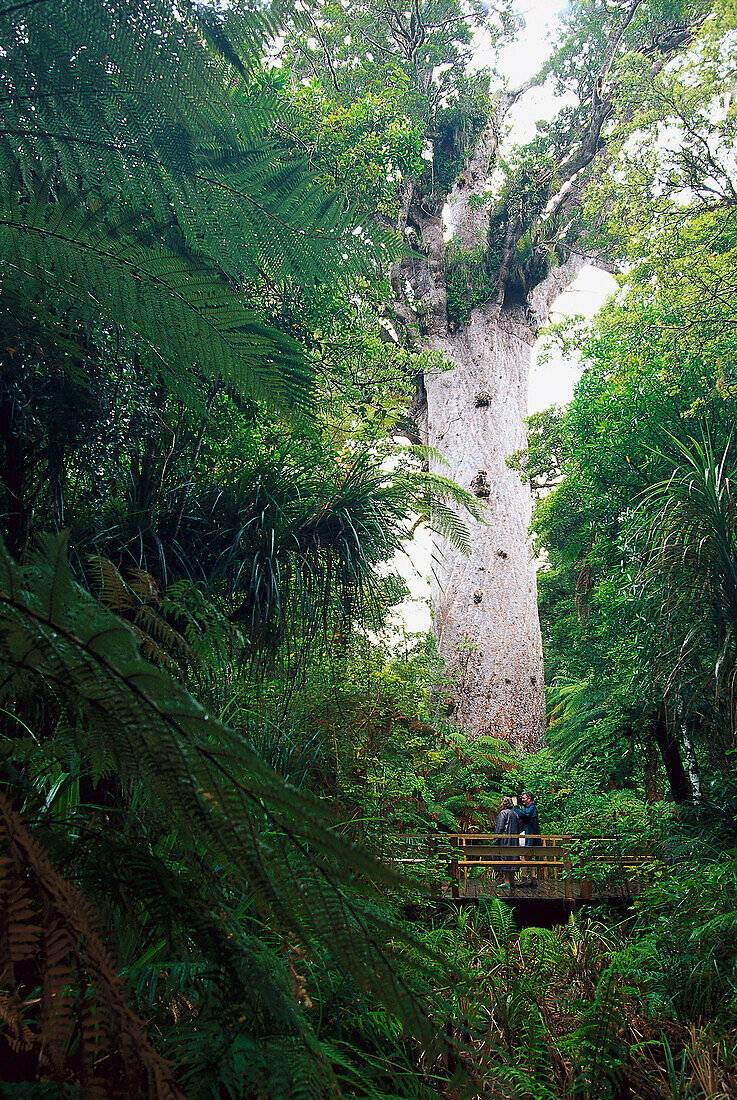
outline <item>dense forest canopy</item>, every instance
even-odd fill
[[[734,492],[735,76],[737,13],[733,0],[573,0],[562,13],[548,62],[516,87],[473,62],[481,28],[494,53],[524,33],[519,4],[478,2],[215,4],[145,0],[0,0],[0,1096],[14,1098],[509,1098],[717,1100],[737,1092],[736,820],[737,508]],[[581,836],[565,874],[617,879],[622,851],[639,852],[637,899],[625,908],[570,911],[567,925],[521,928],[493,890],[468,910],[431,894],[420,851],[441,852],[444,836],[492,832],[501,797],[535,792],[544,833]],[[553,326],[548,337],[581,353],[585,369],[571,404],[522,421],[526,371],[510,340],[529,348],[555,295],[587,258],[617,272],[621,289],[592,323]],[[396,638],[382,628],[405,589],[391,563],[420,522],[437,536],[435,635]],[[536,86],[558,97],[531,141],[516,142],[511,111]],[[545,701],[535,587],[526,541],[531,488],[547,690]],[[439,631],[456,574],[470,584],[457,628]],[[459,430],[491,459],[466,465],[448,426],[457,393]],[[479,683],[499,713],[478,721]],[[603,861],[587,838],[614,837]],[[492,557],[494,580],[472,581]],[[501,379],[514,368],[514,403]],[[517,416],[501,448],[490,442]]]

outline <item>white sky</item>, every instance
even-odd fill
[[[540,68],[550,50],[549,34],[554,28],[558,13],[566,6],[565,0],[522,0],[517,6],[525,16],[526,27],[515,44],[505,50],[497,66],[513,85],[518,85]],[[427,631],[430,627],[429,609],[431,544],[428,532],[420,528],[404,553],[398,554],[394,564],[410,588],[410,599],[396,609],[392,617],[398,632]],[[564,357],[555,349],[550,353],[546,363],[537,366],[537,343],[533,350],[528,403],[529,413],[541,410],[554,403],[564,405],[569,402],[580,373],[580,363],[575,353]],[[554,322],[572,316],[592,317],[615,290],[617,284],[611,275],[592,267],[586,267],[555,303],[549,319]],[[551,112],[551,99],[542,90],[536,90],[521,101],[510,120],[512,141],[516,144],[526,142],[534,136],[536,120]],[[477,55],[479,68],[490,63],[488,45],[480,37]]]
[[[558,15],[566,8],[566,0],[518,0],[516,10],[523,15],[526,23],[525,29],[514,43],[505,49],[497,63],[497,67],[508,78],[513,86],[519,84],[539,69],[549,54],[550,50],[550,36],[556,27]],[[490,64],[489,45],[484,43],[480,35],[476,58],[479,69]]]
[[[533,348],[528,397],[528,412],[533,413],[546,408],[552,404],[565,405],[571,400],[575,385],[581,374],[579,358],[575,352],[571,352],[564,357],[556,348],[550,349],[546,363],[538,364],[539,340]],[[567,317],[582,316],[589,319],[597,313],[606,299],[616,291],[618,285],[611,274],[587,265],[577,278],[557,300],[551,311],[550,322],[559,322]]]

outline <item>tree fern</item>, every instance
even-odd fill
[[[145,656],[164,667],[174,674],[181,670],[177,662],[195,662],[197,655],[184,636],[169,623],[162,612],[161,606],[163,602],[154,579],[149,573],[139,569],[131,569],[126,579],[110,559],[97,555],[90,555],[87,574],[91,589],[99,600],[129,622]],[[174,601],[170,599],[169,608],[179,610]]]
[[[283,1060],[282,1080],[291,1074],[310,1083],[305,1095],[321,1100],[332,1077],[328,1061],[314,1037],[308,1014],[297,1001],[276,930],[259,919],[253,896],[230,890],[220,871],[207,862],[206,849],[195,855],[182,849],[171,832],[158,833],[155,807],[138,796],[124,813],[94,814],[84,807],[59,830],[54,814],[28,810],[27,815],[61,867],[78,880],[101,915],[125,965],[122,974],[135,1009],[147,1020],[149,1035],[179,1072],[178,1078],[189,1097],[261,1095],[275,1059]],[[270,1096],[293,1097],[289,1087],[275,1088],[273,1081]],[[160,835],[152,851],[151,837]],[[310,969],[308,987],[314,991]]]
[[[389,240],[378,233],[351,234],[355,222],[343,195],[326,192],[304,161],[282,152],[269,135],[277,115],[287,121],[284,105],[267,88],[267,78],[252,79],[266,34],[276,29],[266,14],[237,3],[224,15],[213,7],[159,0],[114,0],[113,4],[80,0],[41,0],[31,4],[7,4],[0,11],[0,44],[4,59],[0,90],[3,112],[0,127],[0,165],[7,173],[19,166],[24,183],[32,192],[35,178],[54,172],[71,193],[94,191],[116,202],[150,210],[156,223],[167,223],[173,214],[191,251],[211,255],[232,276],[250,276],[260,271],[273,279],[295,278],[300,282],[329,278],[336,265],[345,271],[372,264],[372,252],[384,250]]]
[[[208,373],[224,377],[250,396],[275,399],[285,405],[304,396],[307,381],[302,353],[293,340],[260,322],[251,310],[246,308],[238,291],[212,263],[178,247],[173,233],[138,216],[134,222],[111,205],[100,205],[93,197],[54,191],[50,179],[23,196],[7,177],[0,188],[0,265],[5,290],[27,299],[51,294],[66,300],[71,313],[81,320],[101,319],[105,325],[120,325],[142,338],[155,356],[171,364],[195,362]]]
[[[74,585],[66,560],[65,539],[48,540],[45,552],[20,569],[3,549],[0,561],[0,622],[4,693],[45,688],[83,710],[84,718],[69,732],[98,775],[112,768],[126,781],[143,784],[186,846],[206,845],[210,855],[241,888],[248,887],[282,927],[292,930],[306,946],[327,947],[360,988],[371,988],[430,1049],[437,1049],[437,1037],[424,1009],[395,965],[396,948],[406,936],[356,891],[359,881],[380,881],[399,890],[402,883],[368,854],[348,846],[326,826],[320,803],[285,783],[236,734],[210,716],[172,679],[138,655],[130,629]]]

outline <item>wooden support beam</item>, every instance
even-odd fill
[[[567,901],[573,901],[573,885],[571,877],[572,868],[570,856],[567,852],[563,860],[564,869],[566,873],[565,888],[565,897]]]

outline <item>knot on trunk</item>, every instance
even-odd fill
[[[489,484],[487,470],[479,470],[478,474],[471,480],[470,485],[472,491],[477,498],[483,498],[488,499],[491,494],[491,488]]]

